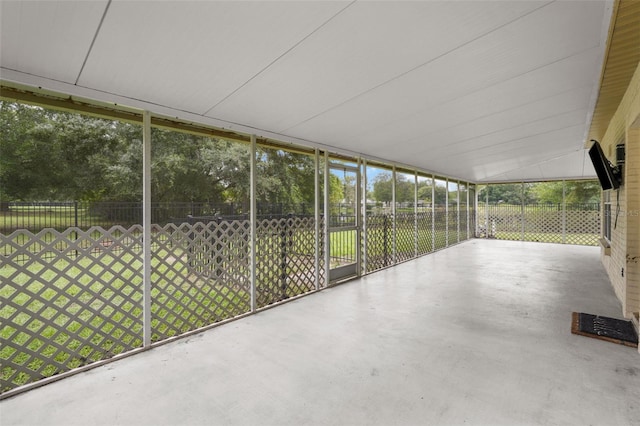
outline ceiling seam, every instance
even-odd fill
[[[553,161],[555,161],[579,151],[582,151],[582,149],[578,149],[565,154],[564,154],[540,161],[529,166],[526,167],[530,167],[535,166],[539,167],[543,164]],[[520,167],[512,169],[503,172],[485,177],[483,180],[502,175],[505,175],[514,171],[523,169]],[[594,179],[595,176],[591,177],[583,177],[586,179]],[[483,182],[481,180],[476,182]]]
[[[524,72],[492,84],[487,85],[451,99],[444,101],[435,106],[427,108],[411,114],[402,117],[399,119],[405,119],[409,117],[422,115],[434,109],[440,109],[444,105],[449,104],[469,96],[505,83],[522,77],[545,68],[573,58],[581,55],[592,50],[597,49],[597,46],[593,46],[581,50],[573,54],[550,62],[528,70]],[[379,129],[392,125],[391,123],[385,124],[387,125],[377,127],[374,129],[369,129],[368,131]],[[293,128],[305,122],[302,122],[282,131],[290,130]],[[529,103],[523,104],[517,107],[528,105]],[[588,86],[580,86],[580,88],[586,87]],[[560,92],[561,93],[565,93],[568,91]],[[546,97],[539,100],[547,99]]]
[[[80,79],[86,65],[89,57],[91,53],[96,40],[100,31],[109,9],[112,2],[112,0],[108,0],[103,13],[92,40],[80,70],[76,79],[73,85],[77,85]]]
[[[576,91],[591,87],[591,85],[583,85],[547,96],[539,99],[514,106],[478,117],[471,120],[449,126],[433,132],[426,133],[418,137],[412,139],[408,139],[398,142],[409,143],[423,139],[431,135],[448,130],[457,128],[461,126],[479,121],[514,109],[521,108],[556,97],[562,95],[564,95]],[[523,124],[529,124],[542,120],[540,119],[532,121]],[[520,126],[520,125],[512,127],[504,128],[503,130],[512,129]],[[573,110],[564,112],[562,113],[576,111],[583,108],[578,108]],[[464,140],[456,141],[455,143],[463,142],[470,139],[462,139]],[[485,136],[496,132],[491,132],[480,136]],[[549,119],[550,116],[544,117]]]
[[[464,154],[482,151],[483,149],[498,147],[502,145],[507,145],[516,142],[522,141],[531,138],[549,134],[581,126],[581,124],[574,124],[572,125],[566,125],[562,127],[533,134],[527,136],[509,140],[509,141],[493,144],[465,151]],[[450,154],[439,157],[439,159],[442,159],[453,156],[459,156],[460,152],[456,154]],[[569,152],[576,151],[573,150]]]
[[[517,129],[526,126],[535,124],[556,117],[567,114],[575,113],[575,112],[584,110],[586,108],[577,108],[570,110],[552,114],[538,119],[513,126],[504,128],[486,133],[473,136],[473,137],[455,141],[447,144],[446,148],[466,143],[474,140],[480,138],[489,136],[505,131]]]
[[[381,87],[401,78],[410,73],[423,67],[448,55],[476,41],[512,24],[530,15],[555,2],[557,0],[553,0],[503,24],[470,40],[465,42],[460,45],[429,60],[389,79],[362,92],[319,113],[294,125],[282,130],[284,132],[307,122],[347,103]]]
[[[202,114],[204,116],[208,115],[211,111],[224,102],[272,66],[281,59],[300,45],[306,40],[325,26],[343,12],[354,4],[357,0],[353,0],[346,6],[340,10],[308,34],[301,39],[258,72],[223,98]]]

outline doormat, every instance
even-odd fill
[[[599,316],[590,314],[573,312],[572,319],[571,332],[575,334],[607,341],[632,347],[638,347],[638,336],[631,321]]]

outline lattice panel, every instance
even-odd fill
[[[467,227],[468,223],[467,214],[468,213],[466,205],[461,205],[460,207],[459,222],[459,229],[460,241],[462,241],[468,239]]]
[[[324,233],[325,222],[324,221],[324,217],[320,218],[319,234],[317,238],[319,245],[319,257],[318,261],[319,269],[319,284],[322,289],[327,285],[325,277],[325,261],[324,254],[325,250]]]
[[[447,243],[446,235],[447,231],[447,216],[446,211],[444,206],[436,206],[435,211],[434,221],[435,225],[435,249],[441,249],[446,247]]]
[[[418,212],[417,216],[418,234],[418,255],[426,254],[433,251],[433,242],[432,235],[433,237],[432,226],[432,214],[430,210],[423,212]]]
[[[246,313],[250,311],[250,225],[248,220],[235,220],[233,221],[213,221],[206,224],[201,223],[176,225],[170,224],[161,228],[154,227],[153,238],[152,265],[151,316],[152,340],[157,341]]]
[[[396,262],[402,262],[415,258],[415,214],[411,213],[396,214]]]
[[[367,273],[387,267],[392,265],[393,259],[392,219],[391,215],[380,214],[376,215],[371,214],[367,216]]]
[[[454,244],[459,242],[458,229],[458,214],[456,206],[450,206],[447,213],[448,219],[447,223],[448,229],[448,245]]]
[[[523,221],[524,223],[524,241],[529,241],[572,244],[579,245],[597,245],[600,233],[600,212],[597,205],[590,209],[567,204],[564,211],[561,204],[543,204],[519,206],[501,205],[489,205],[489,226],[486,225],[486,206],[482,204],[478,207],[479,229],[479,236],[509,240],[523,240]]]
[[[118,226],[106,230],[95,226],[85,231],[78,228],[70,228],[63,232],[46,229],[34,235],[26,230],[17,231],[7,236],[0,235],[0,245],[5,255],[0,257],[0,268],[2,305],[0,309],[2,346],[0,353],[2,364],[0,391],[4,392],[15,387],[79,367],[142,346],[141,242],[142,228],[136,225],[128,229]]]
[[[520,240],[522,235],[522,222],[523,218],[521,214],[521,206],[501,205],[489,205],[489,223],[485,225],[485,231],[487,234],[488,238],[492,238],[504,240]]]
[[[562,234],[562,221],[563,213],[561,207],[534,206],[536,207],[525,206],[524,211],[524,241],[548,242],[557,243],[562,243],[563,239]],[[516,239],[521,239],[521,233]]]
[[[469,199],[470,201],[468,206],[469,212],[469,238],[473,238],[477,236],[476,233],[476,216],[477,212],[475,208],[476,204],[476,193],[474,187],[469,187]]]
[[[470,238],[476,237],[477,236],[476,231],[476,215],[477,213],[473,206],[469,206],[469,233]]]
[[[315,289],[315,218],[288,217],[288,218],[258,220],[256,250],[257,254],[256,271],[256,301],[259,308],[294,296],[306,293]]]
[[[566,229],[565,242],[568,244],[583,245],[597,245],[600,237],[600,210],[566,210]]]

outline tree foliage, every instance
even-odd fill
[[[139,201],[142,197],[142,130],[140,126],[15,103],[0,102],[0,201],[65,200],[118,201]],[[153,201],[248,202],[250,191],[250,152],[247,144],[168,130],[152,128],[151,183]],[[284,209],[299,204],[314,204],[314,164],[312,156],[265,148],[257,152],[257,190],[258,202],[280,204]]]
[[[507,184],[494,184],[483,187],[479,192],[479,201],[485,202],[488,190],[488,199],[489,203],[503,203],[516,205],[521,204],[524,200],[524,204],[540,203],[547,204],[559,204],[563,202],[563,181],[552,181],[548,182]],[[583,181],[564,181],[564,196],[565,202],[569,204],[582,203],[598,203],[600,199],[600,187],[597,181],[589,180]]]

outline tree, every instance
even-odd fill
[[[567,204],[587,203],[598,203],[600,200],[600,187],[597,181],[564,181],[564,199]],[[543,182],[532,185],[532,191],[536,197],[538,202],[543,203],[548,203],[559,204],[563,202],[563,181],[556,181],[554,182]]]
[[[139,201],[142,197],[142,130],[140,126],[9,102],[0,102],[0,201],[19,200],[31,201],[50,200]],[[250,189],[249,177],[250,159],[248,146],[243,143],[154,128],[152,132],[151,181],[153,201],[173,201],[238,202],[248,204]],[[313,157],[281,150],[265,148],[258,150],[257,167],[257,195],[260,202],[277,203],[288,208],[301,204],[314,204],[315,173]]]
[[[95,166],[94,156],[117,149],[118,139],[113,137],[114,122],[62,112],[55,112],[36,107],[14,103],[0,102],[0,125],[2,132],[0,143],[1,160],[0,183],[3,198],[15,200],[54,199],[61,200],[86,198],[91,194],[100,191],[96,188],[101,186],[103,169]]]
[[[389,172],[384,172],[379,174],[374,178],[373,189],[373,199],[379,202],[392,202],[392,174]]]
[[[487,190],[489,195],[488,199],[489,203],[501,203],[517,205],[522,204],[522,202],[529,203],[535,202],[535,197],[532,193],[530,184],[525,184],[523,189],[522,183],[518,183],[514,184],[496,184],[488,185],[480,189],[479,194],[479,199],[482,203],[485,199]]]

